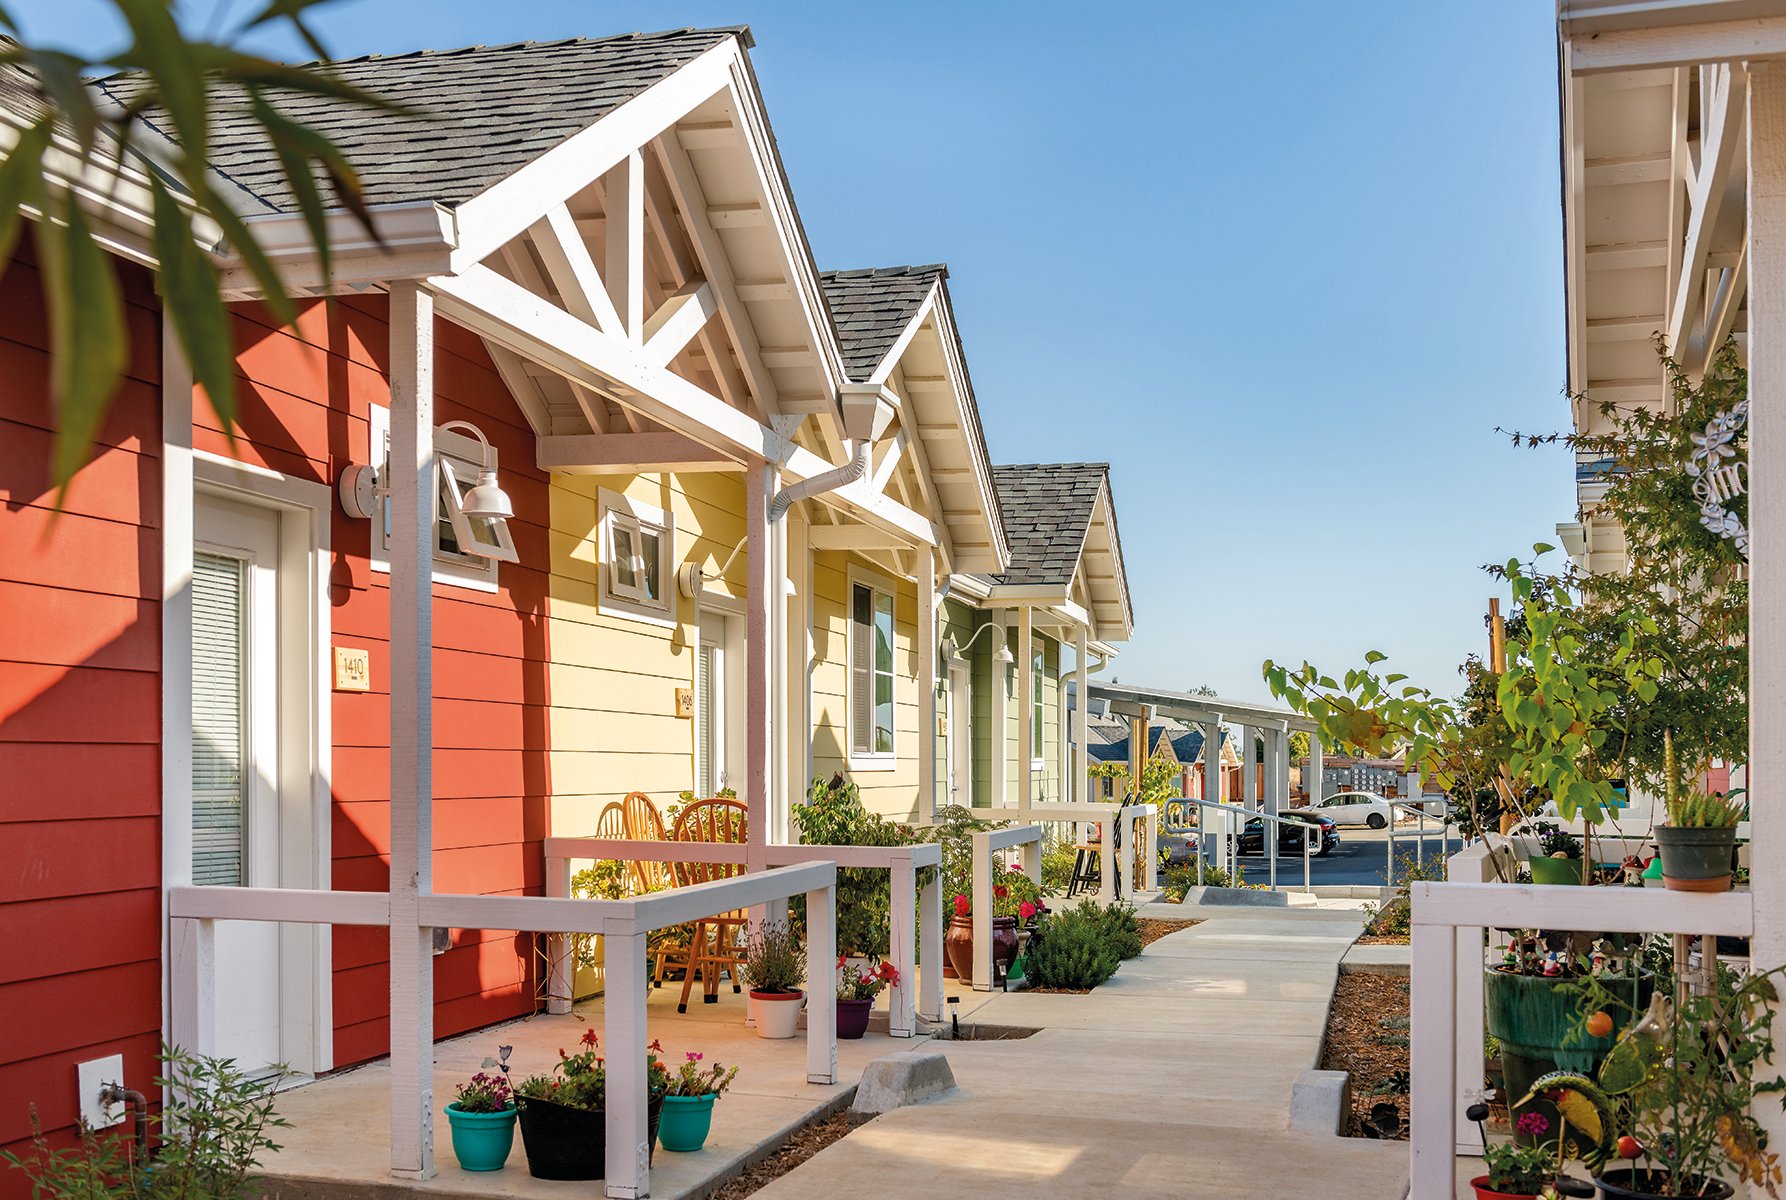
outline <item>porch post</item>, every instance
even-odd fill
[[[938,738],[937,705],[936,575],[934,550],[921,545],[917,552],[917,641],[920,743],[917,812],[919,822],[928,823],[935,818],[937,809],[936,797]]]
[[[1009,738],[1008,709],[1008,695],[1009,681],[1005,665],[997,660],[996,654],[998,647],[1008,645],[1004,612],[998,614],[999,633],[989,656],[990,676],[992,681],[990,745],[991,759],[989,764],[991,789],[990,802],[995,809],[1009,806],[1008,750]]]
[[[390,446],[388,475],[390,519],[389,642],[390,806],[390,951],[391,1171],[399,1177],[423,1179],[433,1177],[433,976],[432,931],[420,921],[419,897],[431,892],[431,824],[432,686],[431,577],[437,506],[433,436],[433,298],[414,282],[399,281],[390,286]]]
[[[828,983],[824,986],[809,986],[807,1005],[807,1082],[828,1085],[837,1082],[838,1067],[835,988]],[[807,947],[809,963],[820,964],[819,970],[827,981],[833,977],[836,952],[836,889],[834,880],[822,888],[807,891]]]
[[[1242,725],[1237,729],[1238,739],[1237,747],[1242,765],[1241,780],[1241,803],[1250,811],[1257,808],[1259,797],[1259,768],[1255,761],[1255,735],[1259,731],[1250,726]]]
[[[1304,782],[1310,806],[1318,805],[1323,801],[1324,783],[1324,750],[1318,732],[1311,732],[1309,736],[1309,759],[1304,774]]]
[[[1082,803],[1090,801],[1088,749],[1088,710],[1089,706],[1087,661],[1088,655],[1088,631],[1083,624],[1075,630],[1076,672],[1075,676],[1076,706],[1073,719],[1074,736],[1071,760],[1072,785],[1066,794],[1070,801]]]
[[[1033,802],[1033,763],[1036,753],[1033,735],[1034,684],[1033,647],[1033,611],[1026,606],[1018,609],[1018,708],[1019,718],[1018,805],[1020,813],[1026,819]]]
[[[918,911],[919,956],[921,967],[921,975],[917,993],[917,1010],[919,1015],[933,1023],[941,1023],[944,1004],[942,966],[944,959],[942,928],[942,891],[940,868],[930,873],[929,881],[919,890]]]
[[[1749,63],[1749,314],[1750,646],[1751,666],[1750,778],[1756,810],[1751,832],[1754,931],[1752,950],[1755,969],[1764,970],[1786,963],[1786,869],[1786,815],[1774,785],[1786,779],[1786,64],[1775,62]],[[1786,1135],[1786,1121],[1777,1105],[1757,1098],[1752,1110],[1776,1142]]]
[[[169,958],[169,1043],[195,1055],[214,1056],[217,1051],[215,1032],[216,995],[215,948],[215,921],[177,918],[170,921]]]
[[[1288,769],[1287,732],[1280,728],[1264,730],[1267,784],[1263,810],[1273,816],[1278,816],[1287,799],[1287,773]],[[1261,823],[1270,827],[1261,829],[1264,850],[1268,858],[1268,877],[1270,886],[1275,888],[1277,884],[1278,842],[1278,825],[1270,821]]]
[[[746,500],[747,533],[746,552],[747,621],[746,640],[746,740],[747,872],[758,872],[768,868],[766,850],[770,805],[772,742],[772,656],[771,635],[772,609],[779,592],[774,580],[768,507],[777,487],[779,470],[766,462],[756,462],[746,468],[747,495]]]
[[[632,1200],[649,1195],[646,1054],[647,1038],[645,933],[609,933],[604,935],[605,982],[603,1028],[604,1054],[607,1061],[605,1131],[605,1196],[618,1200]]]
[[[1204,742],[1203,759],[1203,800],[1220,803],[1224,800],[1223,773],[1221,751],[1221,722],[1219,717],[1212,717],[1203,723]],[[1198,818],[1199,854],[1207,864],[1214,864],[1217,860],[1216,848],[1217,830],[1225,824],[1225,816],[1200,807]]]
[[[889,988],[889,1035],[895,1037],[912,1037],[915,1031],[914,1000],[917,983],[916,968],[918,953],[916,874],[908,848],[894,860],[890,870],[890,941],[888,958],[898,973],[897,982]]]

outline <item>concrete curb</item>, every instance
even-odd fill
[[[1393,976],[1407,978],[1411,972],[1411,945],[1377,944],[1364,945],[1354,944],[1347,952],[1339,965],[1340,974],[1363,974]]]
[[[1219,906],[1242,907],[1289,907],[1291,903],[1289,893],[1247,888],[1231,888],[1204,886],[1189,888],[1183,902],[1186,907],[1197,906],[1214,907]]]
[[[851,1124],[858,1124],[871,1118],[907,1105],[923,1102],[954,1091],[956,1083],[946,1055],[935,1048],[918,1048],[886,1055],[869,1062],[863,1072],[850,1113]]]
[[[1294,1131],[1333,1136],[1340,1135],[1351,1104],[1349,1073],[1341,1071],[1310,1069],[1302,1072],[1293,1088],[1290,1105],[1289,1128]]]

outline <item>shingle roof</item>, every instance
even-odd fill
[[[665,78],[698,55],[729,38],[750,36],[744,27],[675,31],[354,58],[305,67],[326,68],[345,82],[429,116],[386,114],[341,101],[291,93],[277,94],[274,106],[331,137],[362,176],[367,202],[375,204],[433,200],[449,206],[468,200]],[[297,204],[273,153],[247,114],[225,108],[215,118],[211,164],[274,211],[293,211]],[[134,77],[120,74],[93,84],[119,103],[128,101],[135,87]]]
[[[845,368],[852,382],[863,382],[873,374],[909,324],[938,280],[948,277],[946,265],[922,265],[825,272],[821,274],[822,286],[840,338]]]
[[[1097,463],[994,465],[993,477],[1010,551],[1010,566],[1004,574],[993,578],[1001,584],[1070,586],[1100,494],[1108,479],[1108,464]]]
[[[1169,738],[1175,756],[1180,764],[1189,765],[1196,763],[1203,751],[1204,735],[1200,729],[1171,730],[1155,724],[1149,731],[1150,753],[1158,753],[1160,738]],[[1088,742],[1088,754],[1100,761],[1127,761],[1130,756],[1130,737],[1125,736],[1102,745]],[[1220,745],[1226,746],[1228,739],[1227,729],[1222,729]]]

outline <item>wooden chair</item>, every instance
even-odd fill
[[[687,955],[683,990],[677,1011],[684,1014],[697,971],[703,980],[703,1003],[717,1003],[720,971],[730,968],[734,993],[741,992],[740,972],[746,957],[740,941],[748,922],[747,910],[739,909],[698,921]],[[691,805],[678,814],[672,840],[716,844],[742,844],[747,840],[747,808],[741,801],[714,797]],[[672,865],[678,886],[691,886],[744,874],[744,864],[683,862]]]
[[[645,793],[636,791],[627,794],[620,806],[624,815],[624,837],[628,840],[665,840],[669,837],[663,819],[656,805]],[[641,895],[675,885],[670,863],[634,861],[632,867]]]

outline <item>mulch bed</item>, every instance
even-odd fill
[[[744,1200],[851,1132],[848,1109],[843,1109],[831,1115],[809,1122],[793,1132],[781,1147],[712,1194],[712,1200]]]
[[[1201,923],[1197,920],[1163,920],[1148,918],[1136,918],[1143,948],[1168,935]]]
[[[1373,1089],[1394,1073],[1409,1070],[1409,1051],[1406,1043],[1410,1010],[1409,981],[1400,977],[1365,974],[1341,974],[1338,979],[1327,1027],[1321,1069],[1347,1071],[1351,1080],[1352,1110],[1345,1121],[1344,1136],[1382,1138],[1385,1134],[1366,1123],[1376,1105],[1393,1104],[1400,1116],[1398,1140],[1407,1140],[1408,1094],[1373,1094]]]
[[[1406,935],[1373,935],[1368,933],[1359,937],[1356,944],[1365,945],[1410,945],[1410,937]]]

